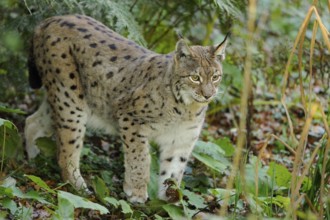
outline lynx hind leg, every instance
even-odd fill
[[[28,159],[32,159],[34,158],[39,154],[40,150],[36,145],[36,139],[37,139],[41,137],[50,136],[53,134],[53,123],[51,117],[50,107],[46,99],[44,99],[44,100],[37,111],[26,119],[25,125],[25,129],[24,133],[26,142],[26,150],[28,157]]]
[[[62,85],[63,86],[56,86],[55,90],[50,88],[49,91],[50,95],[48,96],[49,100],[53,100],[52,106],[55,122],[55,131],[57,140],[58,156],[58,163],[61,170],[62,179],[70,183],[76,190],[84,190],[88,188],[80,172],[80,156],[83,145],[83,140],[86,128],[87,116],[85,100],[78,98],[78,89],[70,89],[70,87]]]

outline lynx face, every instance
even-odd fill
[[[218,90],[218,86],[222,78],[222,67],[221,62],[224,58],[224,51],[226,44],[226,40],[217,47],[204,47],[198,46],[188,47],[182,39],[177,44],[175,60],[176,65],[175,70],[178,78],[176,83],[177,87],[181,88],[178,92],[178,96],[182,99],[185,104],[190,104],[194,102],[208,104],[216,95]]]

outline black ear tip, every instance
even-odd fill
[[[230,30],[226,35],[224,41],[228,39],[226,38],[229,38],[232,34]]]
[[[217,49],[221,46],[226,42],[227,38],[231,36],[231,32],[228,32],[225,37],[223,41],[221,42],[217,48]]]

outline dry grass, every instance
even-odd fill
[[[307,164],[302,160],[307,141],[308,131],[316,111],[321,112],[323,121],[327,136],[328,141],[323,160],[323,166],[321,182],[320,203],[320,208],[319,213],[313,213],[320,217],[321,219],[324,213],[324,182],[325,170],[330,143],[330,134],[329,129],[324,111],[316,96],[312,91],[312,85],[311,83],[313,74],[312,70],[313,64],[313,55],[317,31],[320,30],[322,34],[323,40],[326,45],[328,50],[330,51],[329,33],[322,21],[320,17],[316,6],[318,2],[315,0],[309,9],[297,35],[287,63],[283,80],[282,93],[282,97],[281,101],[287,113],[290,129],[290,137],[294,140],[296,140],[293,130],[292,121],[288,113],[285,100],[286,100],[286,96],[287,84],[289,76],[289,71],[293,57],[298,47],[299,78],[302,105],[303,105],[306,117],[305,125],[300,136],[297,147],[291,147],[295,149],[295,159],[292,173],[291,188],[291,204],[292,218],[297,220],[297,211],[304,195],[300,193],[302,182],[309,170],[320,147],[321,146],[316,147]],[[310,56],[309,60],[310,68],[310,81],[307,99],[305,94],[301,69],[303,58],[302,59],[303,49],[303,44],[305,40],[306,31],[309,23],[311,22],[312,15],[314,15],[315,19],[313,23],[313,32],[310,47]],[[330,11],[330,1],[328,1],[328,6]],[[300,174],[299,170],[302,166],[302,173]],[[314,210],[314,207],[310,209]]]
[[[330,132],[326,117],[324,110],[312,88],[312,83],[313,71],[312,73],[314,49],[317,31],[321,31],[323,41],[330,52],[330,48],[329,33],[322,21],[319,15],[317,7],[318,1],[314,0],[307,13],[302,23],[298,32],[292,49],[289,56],[285,69],[281,93],[282,97],[280,102],[285,110],[289,125],[290,137],[290,144],[273,134],[269,134],[266,138],[265,143],[261,150],[262,151],[266,148],[271,138],[275,138],[284,144],[287,149],[291,152],[295,159],[292,174],[290,194],[291,213],[287,213],[294,219],[297,219],[297,213],[302,203],[302,200],[305,199],[313,213],[321,219],[324,214],[325,182],[326,164],[328,159],[328,154],[330,147]],[[323,164],[320,194],[318,207],[314,207],[305,194],[300,192],[303,180],[307,175],[319,151],[320,146],[316,146],[308,162],[303,161],[305,149],[307,142],[308,132],[315,116],[316,112],[321,113],[323,122],[326,132],[323,138],[327,140],[327,143],[322,164]],[[256,0],[249,0],[248,16],[247,24],[248,36],[246,40],[246,57],[244,71],[244,80],[241,99],[240,110],[240,115],[239,132],[236,147],[236,153],[234,157],[231,173],[226,188],[228,193],[233,187],[233,183],[241,166],[242,156],[242,152],[246,142],[246,127],[247,105],[251,87],[251,61],[252,54],[251,47],[253,44],[253,37],[255,33],[256,5]],[[305,112],[305,124],[298,141],[294,133],[293,124],[286,104],[286,100],[288,89],[287,87],[293,58],[297,54],[298,58],[299,82],[301,95],[300,100]],[[310,84],[306,95],[304,85],[302,74],[303,53],[306,31],[310,22],[313,22],[312,38],[310,44],[309,70]],[[226,216],[228,207],[229,194],[224,196],[224,200],[220,212],[220,216]],[[256,174],[255,184],[256,194],[256,198],[258,195],[258,178]],[[244,170],[241,173],[241,180],[244,180]],[[330,12],[330,0],[328,0],[328,7]],[[256,169],[256,173],[258,172],[258,163]],[[259,156],[258,162],[261,160]]]
[[[229,191],[233,188],[233,184],[236,177],[241,164],[243,148],[245,147],[246,139],[246,122],[248,101],[251,90],[251,80],[252,58],[252,47],[254,40],[255,27],[256,13],[257,6],[256,4],[256,0],[249,0],[248,15],[249,15],[247,24],[248,30],[248,36],[246,39],[246,56],[244,70],[244,80],[241,99],[240,110],[240,117],[238,137],[236,145],[236,152],[234,156],[233,163],[229,179],[227,183],[226,189],[226,194],[224,195],[224,199],[223,204],[220,211],[220,216],[225,216],[227,213],[229,197]],[[244,184],[244,175],[241,175],[242,181]]]

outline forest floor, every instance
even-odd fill
[[[56,150],[53,142],[46,138],[40,140],[39,145],[42,149],[42,153],[35,159],[28,162],[22,146],[17,151],[14,158],[7,159],[1,174],[2,179],[11,177],[17,187],[21,192],[21,196],[12,196],[10,201],[12,201],[11,205],[6,204],[5,208],[11,207],[12,213],[0,207],[0,211],[5,212],[8,219],[16,219],[15,213],[21,216],[23,212],[14,212],[15,208],[25,207],[25,212],[32,214],[33,219],[44,219],[54,217],[60,206],[57,195],[47,192],[41,183],[26,176],[31,175],[39,177],[47,184],[50,189],[58,189],[78,194],[69,185],[61,183],[60,172],[56,162]],[[284,166],[290,173],[293,169],[294,155],[282,142],[286,142],[290,145],[288,119],[282,105],[273,98],[275,94],[270,96],[269,100],[260,100],[257,92],[255,91],[253,103],[249,110],[248,116],[247,141],[244,151],[246,165],[255,156],[261,160],[262,167],[269,167],[271,161]],[[122,163],[123,157],[120,141],[115,137],[107,136],[88,132],[82,157],[81,169],[84,177],[95,187],[95,178],[101,177],[101,182],[106,184],[105,194],[117,201],[126,201],[122,188],[124,168]],[[185,190],[182,200],[187,202],[177,205],[184,211],[185,216],[203,219],[207,219],[207,214],[217,214],[221,206],[221,200],[214,194],[207,193],[207,188],[222,189],[226,188],[226,181],[230,173],[230,169],[225,169],[223,173],[219,174],[198,160],[191,158],[183,182],[186,189],[197,194],[199,199],[192,197]],[[123,204],[115,206],[115,202],[110,205],[97,195],[88,196],[88,201],[102,204],[109,208],[110,214],[101,215],[99,211],[76,208],[74,212],[75,219],[166,219],[175,216],[170,210],[160,208],[167,203],[151,201],[145,205],[127,204],[126,210]],[[238,133],[239,113],[239,105],[233,105],[216,113],[210,109],[200,140],[206,143],[225,138],[235,145]],[[304,151],[304,158],[307,162],[316,146],[321,144],[325,129],[321,119],[316,119],[309,130],[307,145]],[[291,103],[289,109],[295,135],[298,139],[306,122],[306,118],[302,107],[298,104]],[[24,96],[24,100],[16,100],[12,102],[8,102],[11,108],[16,108],[31,114],[32,109],[36,109],[38,103],[34,92]],[[228,208],[230,213],[236,213],[242,219],[252,211],[251,202],[240,193],[240,205],[238,209],[237,201]],[[0,113],[0,117],[11,121],[17,126],[19,133],[23,137],[25,114]],[[285,208],[273,206],[278,211],[273,211],[272,217],[282,217],[286,215]],[[327,100],[327,93],[321,89],[315,90],[322,100]],[[275,138],[267,138],[271,135],[280,137],[281,141]],[[39,192],[36,195],[28,192]],[[329,187],[329,177],[326,183]],[[291,93],[298,94],[299,90]],[[152,153],[157,154],[155,149]]]

